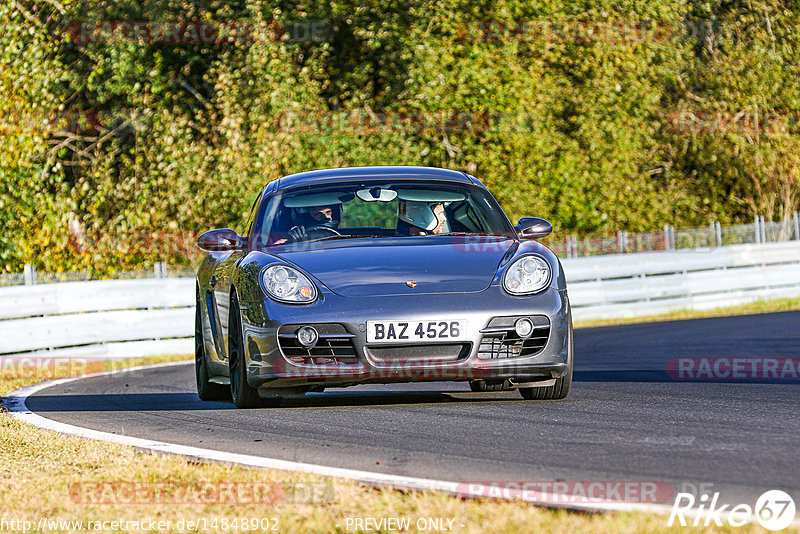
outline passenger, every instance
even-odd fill
[[[435,203],[430,203],[421,201],[401,200],[398,205],[398,220],[408,226],[408,235],[415,236],[447,233],[449,230],[449,226],[443,203],[439,202]],[[402,224],[398,224],[398,229],[403,232]]]

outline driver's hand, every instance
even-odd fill
[[[289,236],[293,242],[297,242],[302,241],[307,239],[307,232],[303,226],[293,226],[289,231]]]

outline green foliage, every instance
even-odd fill
[[[198,258],[191,236],[213,227],[242,227],[252,201],[266,182],[289,173],[324,167],[397,164],[430,165],[465,170],[487,183],[512,219],[535,214],[552,220],[558,232],[642,231],[672,225],[751,221],[755,214],[784,219],[800,204],[800,110],[798,9],[794,3],[777,1],[678,3],[657,0],[641,3],[611,1],[529,2],[499,0],[486,5],[466,0],[299,0],[244,0],[196,4],[165,0],[21,1],[0,5],[0,118],[0,269],[18,272],[26,261],[48,271],[87,269],[99,272],[146,267],[156,261],[191,264]],[[233,26],[259,38],[211,41],[134,38],[67,30],[115,27],[101,21],[206,22]],[[297,30],[315,27],[314,39],[297,39]],[[759,125],[730,119],[757,116]]]

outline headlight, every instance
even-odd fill
[[[508,266],[503,276],[503,286],[506,291],[513,295],[523,295],[535,293],[541,291],[549,285],[551,278],[551,269],[549,264],[544,258],[534,255],[527,255],[521,257]]]
[[[317,297],[317,290],[313,283],[302,273],[291,267],[283,265],[274,265],[265,269],[262,273],[262,283],[263,287],[269,296],[274,299],[282,302],[293,303],[309,303],[314,301]]]

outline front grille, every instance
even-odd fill
[[[318,331],[319,339],[315,347],[307,348],[299,344],[296,339],[296,333],[303,325],[283,325],[278,332],[278,343],[281,351],[286,358],[293,363],[309,365],[359,365],[358,357],[352,341],[355,335],[349,334],[341,324],[310,324]]]
[[[534,323],[534,330],[528,338],[519,338],[514,329],[514,322],[523,316],[512,316],[508,317],[496,317],[492,319],[487,327],[483,330],[484,334],[478,349],[478,359],[490,359],[511,358],[532,356],[541,352],[547,344],[550,332],[550,322],[546,316],[527,316]]]
[[[370,358],[377,363],[385,365],[415,362],[454,362],[468,357],[471,349],[472,343],[459,343],[457,344],[400,345],[374,347],[367,347],[365,350]]]

